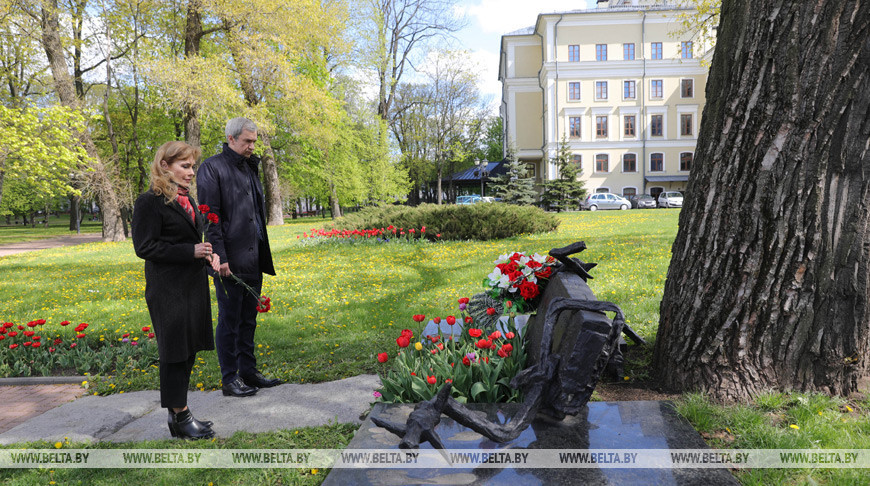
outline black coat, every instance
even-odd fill
[[[236,153],[225,142],[222,153],[210,157],[203,162],[197,172],[197,189],[200,202],[209,206],[211,212],[218,215],[219,223],[208,227],[208,239],[223,263],[228,263],[231,272],[243,278],[257,279],[263,273],[275,275],[270,246],[266,229],[265,204],[262,187],[257,174],[257,166],[259,159],[255,156],[247,159]],[[259,242],[257,232],[257,213],[263,223],[263,242]],[[255,185],[251,184],[250,172],[254,175]]]
[[[164,196],[157,196],[150,190],[138,197],[134,207],[132,227],[132,235],[136,255],[145,260],[144,268],[146,281],[145,296],[158,345],[160,361],[167,363],[185,361],[199,350],[214,350],[214,344],[208,279],[205,259],[194,259],[194,246],[201,241],[204,217],[196,210],[196,202],[191,199],[196,218],[196,225],[176,200],[167,206]]]

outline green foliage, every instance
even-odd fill
[[[470,205],[442,205],[424,204],[417,207],[396,206],[370,207],[336,220],[332,227],[343,230],[361,230],[387,227],[391,225],[398,228],[426,228],[426,236],[431,239],[450,240],[488,240],[506,238],[523,234],[531,234],[552,231],[558,227],[559,221],[556,217],[534,207],[517,207],[499,203],[481,203]]]
[[[490,184],[496,196],[501,198],[504,202],[517,205],[531,205],[536,202],[538,195],[534,187],[534,178],[529,176],[526,166],[519,161],[516,155],[516,151],[512,145],[508,156],[507,169],[507,173],[493,178]]]
[[[587,194],[583,181],[579,179],[582,169],[572,161],[572,156],[566,139],[564,135],[559,146],[559,150],[552,162],[558,167],[559,175],[558,179],[548,180],[543,183],[542,203],[550,209],[559,212],[564,210],[577,209],[580,201]]]

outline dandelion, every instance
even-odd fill
[[[801,428],[798,425],[794,424],[790,424],[789,427],[796,430],[798,430]]]
[[[54,446],[57,450],[58,449],[62,448],[63,445],[62,442],[59,441],[54,444]]]

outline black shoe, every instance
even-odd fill
[[[168,423],[171,435],[178,438],[195,440],[212,438],[215,434],[211,428],[202,426],[202,423],[196,420],[189,409],[178,413],[174,413],[170,410]]]
[[[259,372],[255,372],[253,375],[242,377],[242,381],[249,386],[260,388],[267,388],[276,386],[282,384],[281,380],[277,379],[269,379],[267,378]]]
[[[251,396],[257,393],[258,389],[257,387],[251,387],[244,384],[240,378],[236,378],[235,380],[222,386],[222,391],[224,396],[229,396],[242,397]]]
[[[215,424],[211,421],[200,421],[194,418],[194,420],[198,423],[201,428],[210,428]],[[169,413],[168,422],[170,425],[170,430],[173,417],[175,413],[170,407],[168,410]]]

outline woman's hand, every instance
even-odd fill
[[[220,267],[220,259],[218,254],[214,253],[212,253],[210,257],[206,259],[211,263],[211,268],[216,272],[218,272]]]
[[[214,253],[213,252],[211,243],[207,242],[202,242],[204,243],[199,243],[195,245],[194,258],[207,258]]]

